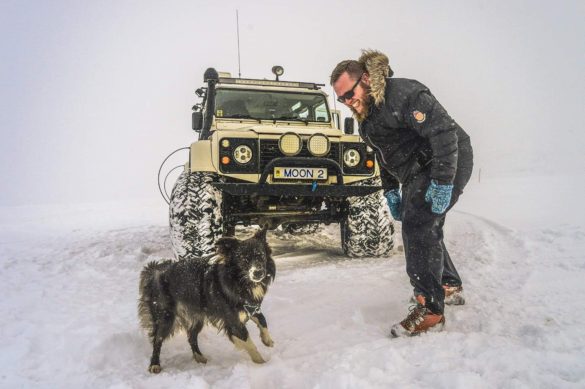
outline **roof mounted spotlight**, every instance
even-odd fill
[[[282,66],[276,65],[272,67],[272,73],[276,75],[276,81],[279,81],[279,76],[282,76],[284,72],[284,70]]]
[[[217,71],[213,68],[209,68],[205,71],[204,76],[204,82],[215,81],[216,81],[219,79],[219,75]]]

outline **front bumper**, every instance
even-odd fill
[[[363,196],[371,194],[383,188],[380,186],[359,186],[338,184],[336,185],[318,185],[314,187],[310,184],[266,184],[238,183],[212,183],[212,185],[223,191],[235,196],[248,195],[285,196],[327,197],[340,197]]]
[[[291,157],[276,158],[269,162],[265,167],[258,183],[225,183],[217,182],[211,184],[223,191],[235,196],[250,195],[285,196],[328,197],[340,197],[363,196],[371,194],[383,188],[381,186],[361,185],[345,185],[341,167],[337,162],[329,159],[322,159]],[[333,170],[337,177],[337,184],[321,184],[318,182],[303,184],[293,184],[265,183],[268,177],[276,166],[311,166],[326,167]]]

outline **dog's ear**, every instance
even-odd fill
[[[262,228],[262,229],[256,232],[254,236],[254,238],[258,239],[262,241],[266,242],[266,237],[268,228],[268,224],[265,224]]]
[[[223,237],[218,240],[216,244],[217,252],[224,255],[228,255],[230,253],[236,248],[239,243],[238,239],[231,237]]]

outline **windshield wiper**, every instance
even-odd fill
[[[233,114],[229,116],[223,116],[223,118],[236,119],[251,119],[256,120],[260,123],[261,123],[261,119],[255,118],[248,114]]]
[[[308,125],[309,121],[308,119],[304,119],[299,117],[291,116],[281,116],[279,117],[274,119],[274,121],[281,120],[300,121]]]

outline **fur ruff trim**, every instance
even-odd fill
[[[370,93],[376,106],[382,104],[385,100],[386,78],[392,76],[393,72],[389,65],[389,58],[384,54],[375,50],[368,50],[364,49],[358,61],[364,65],[369,75],[371,92]]]

